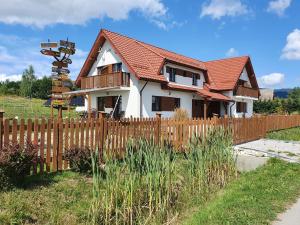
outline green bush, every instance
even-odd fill
[[[72,170],[76,172],[92,174],[92,156],[93,152],[91,149],[87,147],[82,147],[84,148],[75,148],[67,150],[65,154],[65,159],[69,161],[70,166],[71,170]]]
[[[37,154],[38,150],[37,146],[28,141],[27,141],[24,147],[16,143],[12,143],[5,145],[0,152],[0,169],[2,172],[1,179],[5,179],[7,178],[10,182],[14,184],[18,184],[23,181],[24,177],[30,174],[30,169],[33,164],[36,164],[39,158]]]

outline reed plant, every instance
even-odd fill
[[[222,187],[226,184],[235,171],[234,160],[231,147],[232,143],[230,134],[221,129],[210,129],[205,138],[198,137],[194,137],[191,141],[184,158],[182,153],[176,153],[171,149],[165,146],[156,145],[153,140],[139,139],[133,139],[128,142],[125,154],[123,159],[112,158],[108,153],[103,155],[104,165],[99,166],[98,154],[93,154],[93,188],[94,198],[90,212],[91,224],[148,224],[153,222],[162,223],[168,220],[173,214],[177,206],[181,204],[183,196],[188,194],[192,196],[195,195],[204,194],[203,190],[208,190],[210,186]]]

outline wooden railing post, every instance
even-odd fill
[[[161,128],[161,113],[156,113],[156,138],[155,136],[156,140],[155,140],[158,145],[160,145]]]
[[[2,150],[3,142],[3,128],[4,130],[3,126],[4,112],[4,111],[0,109],[0,150]]]

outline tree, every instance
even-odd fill
[[[44,76],[42,79],[40,79],[36,80],[33,84],[33,88],[32,97],[36,98],[47,99],[48,99],[50,94],[51,94],[52,83],[52,79],[49,77]]]
[[[31,64],[28,69],[25,69],[22,75],[22,78],[20,86],[20,95],[26,97],[32,97],[32,88],[33,84],[36,80],[35,72],[33,67]]]

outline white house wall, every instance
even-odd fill
[[[200,99],[200,98],[191,93],[169,90],[165,90],[161,89],[161,85],[159,83],[149,82],[148,82],[147,86],[144,88],[142,96],[143,108],[142,106],[143,113],[143,117],[153,117],[155,116],[157,112],[156,111],[152,111],[152,96],[162,96],[167,97],[180,98],[180,108],[187,110],[188,113],[191,118],[192,114],[192,99]],[[173,115],[174,111],[161,111],[162,117],[170,117]]]
[[[97,59],[90,70],[88,76],[92,76],[97,75],[97,67],[113,64],[122,62],[119,56],[117,55],[108,41],[105,41],[98,55]],[[122,71],[125,72],[129,72],[127,68],[123,62],[122,64]]]

